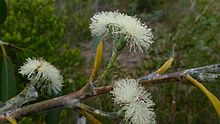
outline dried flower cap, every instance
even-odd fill
[[[156,122],[155,117],[156,119],[156,117],[155,113],[151,107],[155,105],[155,104],[151,99],[151,94],[146,92],[142,86],[134,79],[123,79],[116,82],[115,83],[113,87],[113,91],[111,91],[111,94],[115,97],[113,98],[115,103],[115,104],[119,104],[125,112],[124,120],[129,121],[133,124],[155,124]]]
[[[130,45],[130,52],[132,48],[133,48],[135,53],[137,51],[137,49],[142,52],[143,52],[143,47],[145,50],[149,48],[150,44],[154,43],[153,42],[153,35],[150,28],[148,28],[145,24],[141,23],[140,19],[136,18],[137,17],[132,17],[125,14],[115,11],[113,12],[101,12],[94,15],[91,19],[92,23],[90,25],[91,34],[94,36],[97,36],[102,37],[102,35],[106,33],[107,34],[112,33],[113,36],[120,36],[124,38]]]
[[[38,88],[40,87],[40,89],[43,93],[45,91],[49,94],[51,94],[51,90],[56,94],[58,94],[60,92],[63,85],[63,78],[60,74],[60,71],[55,67],[43,59],[42,58],[36,59],[38,58],[28,58],[24,64],[24,65],[20,67],[19,72],[21,74],[24,76],[28,76],[27,77],[29,81],[30,79],[31,83],[35,83]]]

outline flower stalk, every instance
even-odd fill
[[[113,50],[111,58],[108,63],[106,67],[102,73],[97,79],[95,82],[95,83],[99,83],[107,76],[109,72],[111,67],[113,66],[115,61],[120,53],[116,50]]]

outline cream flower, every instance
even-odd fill
[[[115,82],[114,86],[113,87],[114,90],[110,92],[113,94],[115,103],[120,104],[128,104],[136,99],[140,96],[145,93],[143,89],[143,87],[141,87],[137,82],[136,84],[136,80],[132,79],[122,79],[122,80]]]
[[[130,103],[129,106],[126,106],[122,109],[125,109],[125,117],[124,115],[125,120],[127,120],[131,122],[133,123],[131,124],[156,124],[156,119],[155,121],[156,116],[155,113],[151,107],[152,106],[155,104],[148,98],[150,100],[145,101],[135,102]]]
[[[118,26],[116,24],[117,23],[115,19],[118,13],[116,12],[101,12],[96,14],[91,18],[92,23],[90,25],[91,32],[93,36],[100,36],[104,34],[104,33],[108,33],[109,32],[109,28],[111,24],[112,25],[114,26],[114,24],[116,29]],[[114,28],[113,29],[114,31]]]
[[[113,36],[122,36],[130,45],[130,50],[131,52],[132,47],[136,53],[136,49],[137,49],[142,52],[143,52],[143,49],[141,48],[147,49],[153,42],[152,37],[153,39],[153,36],[150,28],[149,28],[144,24],[139,21],[141,20],[135,17],[132,17],[122,13],[116,11],[114,12],[101,12],[94,15],[91,19],[92,23],[90,25],[91,34],[94,36],[97,36],[102,37],[105,33],[110,34],[108,33],[112,33]]]
[[[63,85],[63,78],[60,74],[60,71],[52,65],[43,59],[41,57],[40,59],[32,58],[33,59],[28,58],[23,66],[20,67],[19,72],[19,73],[23,75],[23,76],[26,75],[29,80],[37,86],[38,89],[39,87],[42,92],[47,91],[48,94],[51,94],[51,90],[56,94],[60,92]]]
[[[125,112],[125,114],[124,119],[134,124],[155,124],[156,122],[155,120],[156,116],[152,108],[151,107],[155,105],[153,101],[151,99],[151,94],[146,92],[142,86],[134,79],[123,79],[116,82],[115,83],[113,87],[113,91],[111,91],[111,94],[115,97],[113,98],[115,103],[120,105]]]

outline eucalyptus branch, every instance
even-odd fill
[[[17,95],[9,100],[5,103],[4,104],[0,109],[0,113],[13,109],[17,109],[16,108],[20,107],[26,103],[28,103],[28,102],[36,100],[38,97],[38,93],[35,89],[33,85],[27,85],[22,92]]]
[[[19,120],[23,117],[29,115],[56,108],[64,108],[62,107],[70,108],[79,107],[79,102],[87,98],[109,93],[113,88],[112,84],[108,86],[106,86],[96,87],[92,89],[92,93],[88,93],[83,90],[76,91],[70,94],[63,96],[51,99],[33,104],[21,107],[14,110],[6,111],[5,112],[0,114],[0,121],[2,122],[6,122],[5,115],[6,114],[17,120]],[[171,83],[172,80],[186,80],[186,75],[189,74],[197,80],[198,76],[196,72],[200,73],[212,72],[219,73],[220,73],[219,66],[220,68],[220,64],[216,64],[214,65],[205,66],[198,68],[189,69],[179,72],[169,73],[161,75],[154,73],[152,73],[146,76],[142,77],[138,79],[140,83],[144,84],[161,83]],[[196,73],[192,73],[193,72],[195,72]]]
[[[8,121],[5,118],[5,116],[10,116],[15,119],[18,120],[25,116],[34,114],[40,112],[49,110],[55,108],[63,108],[61,107],[73,108],[78,105],[80,99],[84,98],[84,93],[81,91],[77,91],[68,95],[63,96],[51,99],[37,103],[36,103],[19,108],[15,109],[16,110],[11,110],[0,114],[0,122],[3,121],[3,122]]]
[[[190,73],[196,72],[205,73],[219,73],[220,71],[220,64],[212,64],[214,65],[209,65],[201,67],[189,69],[185,70],[185,72]]]
[[[140,77],[138,80],[142,83],[152,83],[156,82],[157,83],[161,83],[162,80],[162,83],[167,83],[163,81],[170,80],[178,79],[182,80],[184,79],[186,74],[188,74],[195,78],[196,79],[202,81],[209,82],[216,81],[220,79],[219,74],[216,73],[220,73],[220,64],[212,64],[214,65],[209,65],[195,68],[189,69],[187,69],[183,71],[171,73],[169,73],[161,75],[154,72],[146,76]]]

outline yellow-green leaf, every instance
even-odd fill
[[[155,71],[156,73],[161,74],[168,70],[168,69],[171,65],[174,59],[173,55],[172,57],[169,58],[159,69]]]
[[[93,68],[91,74],[89,78],[89,81],[93,81],[94,77],[95,77],[98,70],[99,69],[103,54],[103,41],[100,41],[97,47],[95,60],[94,63]]]
[[[208,89],[207,90],[205,86],[204,86],[196,80],[189,75],[187,75],[187,79],[200,89],[208,98],[214,107],[220,119],[220,102],[216,96],[211,93]]]
[[[6,118],[10,123],[11,124],[17,124],[17,121],[13,118],[10,116],[6,116]]]

